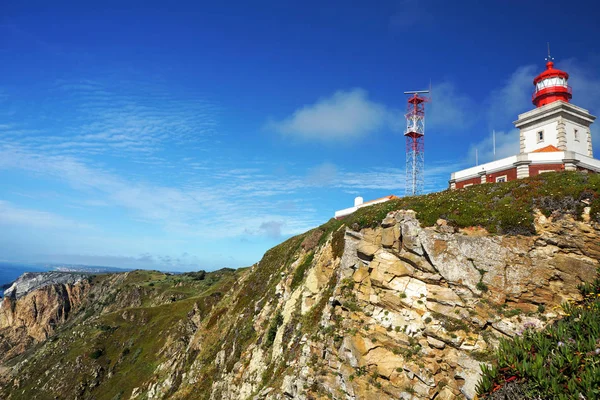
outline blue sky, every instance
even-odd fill
[[[518,114],[531,109],[532,78],[544,69],[546,42],[550,42],[557,66],[570,73],[574,104],[600,114],[600,63],[598,6],[595,2],[521,1],[383,1],[366,1],[94,2],[13,2],[1,5],[0,25],[0,260],[73,263],[180,270],[246,266],[259,260],[263,252],[284,239],[328,221],[335,210],[349,207],[357,194],[369,199],[404,192],[403,91],[427,88],[431,82],[433,92],[426,119],[426,191],[445,190],[451,171],[473,165],[475,147],[482,162],[492,159],[491,130],[497,130],[498,157],[518,152],[518,136],[512,125]],[[595,146],[600,152],[600,130],[593,128]]]

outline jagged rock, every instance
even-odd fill
[[[366,261],[371,261],[373,258],[375,254],[379,249],[379,248],[380,247],[373,243],[363,240],[358,244],[357,253],[358,257]]]
[[[4,298],[11,297],[18,299],[30,292],[39,288],[51,285],[72,285],[87,278],[88,274],[82,274],[66,272],[50,271],[52,272],[32,273],[25,273],[18,278],[4,293]]]
[[[73,274],[57,273],[49,273],[42,276],[38,274],[23,274],[8,291],[8,296],[4,298],[0,307],[0,349],[5,348],[5,352],[0,353],[0,361],[8,359],[23,352],[30,344],[43,341],[53,334],[57,326],[65,322],[73,311],[79,307],[89,288],[89,283],[83,275],[73,276]]]
[[[427,339],[427,343],[428,341],[429,345],[435,348],[442,350],[446,347],[446,345],[443,341],[433,338],[435,337],[428,336]]]
[[[452,289],[440,286],[434,285],[427,285],[427,300],[438,303],[448,306],[464,306],[464,302],[462,300]]]

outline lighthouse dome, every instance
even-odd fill
[[[554,62],[550,59],[546,64],[547,69],[538,75],[533,82],[535,89],[532,98],[533,104],[537,107],[541,107],[547,104],[557,101],[563,101],[568,103],[572,97],[572,92],[571,88],[567,83],[569,76],[567,72],[554,68]]]

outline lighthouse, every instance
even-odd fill
[[[545,71],[541,72],[533,81],[534,87],[532,102],[536,108],[519,116],[518,120],[513,123],[520,131],[520,153],[526,153],[538,151],[542,149],[562,151],[572,151],[593,158],[591,134],[590,127],[596,117],[590,114],[587,110],[571,104],[572,90],[568,84],[569,74],[564,71],[554,68],[554,63],[552,57],[548,56]]]
[[[555,67],[553,59],[548,51],[546,69],[534,78],[533,83],[534,88],[532,96],[533,109],[519,115],[514,124],[519,131],[520,151],[516,155],[452,173],[448,184],[452,189],[490,182],[504,182],[536,175],[545,172],[567,170],[578,170],[590,172],[600,172],[600,160],[593,158],[592,140],[590,127],[596,118],[585,109],[571,103],[573,92],[568,84],[569,74]]]

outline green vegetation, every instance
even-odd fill
[[[96,349],[90,353],[90,358],[93,359],[97,359],[101,357],[104,353],[104,350],[102,349]]]
[[[267,332],[265,343],[265,347],[270,347],[273,345],[278,329],[281,325],[283,322],[283,317],[281,313],[282,312],[278,312],[271,322],[269,328]]]
[[[481,281],[477,283],[476,288],[482,292],[487,292],[489,289],[487,285],[482,281]]]
[[[356,230],[366,227],[376,227],[390,211],[402,209],[411,209],[417,212],[418,218],[423,226],[432,226],[440,218],[446,219],[451,225],[461,228],[480,226],[492,233],[505,234],[534,234],[533,219],[533,209],[538,208],[547,216],[558,211],[579,218],[586,204],[590,205],[592,218],[600,223],[600,174],[587,174],[578,172],[543,173],[531,178],[504,183],[477,185],[465,189],[451,190],[420,196],[402,198],[360,209],[343,220],[346,225]]]
[[[59,329],[56,335],[33,354],[18,356],[11,363],[24,362],[30,378],[22,384],[18,392],[10,393],[13,399],[48,398],[69,398],[80,389],[80,384],[88,379],[91,371],[111,371],[110,377],[103,372],[97,378],[101,384],[85,388],[85,398],[107,399],[129,398],[133,389],[151,378],[157,366],[171,357],[171,353],[162,351],[166,343],[186,342],[187,338],[185,324],[194,312],[202,316],[207,315],[222,298],[224,292],[230,289],[243,271],[222,270],[205,274],[205,280],[196,280],[193,275],[173,275],[152,271],[135,271],[125,274],[100,275],[92,279],[93,296],[88,296],[86,307],[67,324]],[[37,384],[41,378],[48,383],[43,390]],[[69,369],[67,373],[56,369],[56,365]],[[53,374],[47,375],[47,370],[55,370]],[[177,296],[177,301],[171,301],[172,296]],[[76,362],[79,366],[75,369],[71,369]],[[58,388],[59,392],[49,392]]]
[[[345,235],[345,228],[339,228],[338,226],[338,230],[337,230],[333,233],[332,240],[332,246],[333,256],[336,258],[340,258],[343,254],[345,243],[344,237]]]
[[[322,292],[320,300],[302,317],[302,326],[304,331],[308,333],[312,333],[318,328],[321,317],[327,304],[329,299],[333,293],[337,280],[336,274],[333,274],[323,292]]]
[[[291,284],[291,289],[292,291],[300,285],[304,279],[305,271],[311,266],[314,259],[314,252],[311,251],[305,258],[301,264],[297,267],[294,273]]]
[[[454,332],[460,330],[466,332],[470,332],[470,328],[467,322],[462,319],[460,319],[448,316],[447,315],[435,312],[432,312],[432,316],[436,319],[440,321],[443,328],[448,332]]]
[[[579,287],[584,300],[577,303],[567,303],[563,305],[565,317],[542,331],[526,330],[522,336],[509,340],[501,340],[496,356],[497,364],[493,366],[482,366],[482,377],[477,388],[479,394],[485,396],[502,389],[507,383],[514,382],[523,386],[526,393],[531,398],[576,399],[580,398],[595,399],[600,397],[600,278],[596,278],[594,282]],[[600,267],[597,274],[600,276]]]

